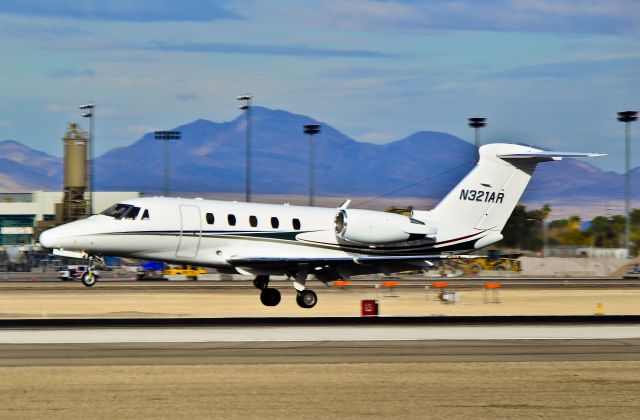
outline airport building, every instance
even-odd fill
[[[40,222],[48,222],[55,223],[56,215],[61,213],[60,207],[64,197],[64,192],[35,191],[28,193],[0,193],[0,246],[9,245],[24,245],[33,244],[37,239],[34,234],[37,226]],[[141,197],[139,192],[93,192],[94,212],[99,213],[118,201]]]

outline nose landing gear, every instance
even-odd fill
[[[82,279],[81,280],[83,284],[87,287],[91,287],[95,284],[97,280],[97,276],[96,276],[91,268],[89,270],[82,275]]]
[[[97,281],[99,277],[98,273],[95,270],[98,265],[104,265],[104,261],[102,257],[96,256],[89,256],[90,261],[89,266],[87,271],[82,275],[81,280],[83,284],[87,287],[92,287]]]

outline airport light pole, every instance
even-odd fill
[[[246,177],[245,198],[246,202],[251,202],[251,131],[251,118],[252,98],[251,94],[247,93],[236,97],[236,99],[244,102],[238,108],[245,111],[246,121]]]
[[[630,164],[631,146],[630,142],[631,138],[631,127],[630,123],[638,119],[637,111],[624,111],[616,113],[618,114],[617,120],[625,123],[625,247],[628,253],[627,257],[631,258],[630,247],[630,231],[631,233],[630,224]]]
[[[86,182],[89,193],[88,211],[89,215],[94,215],[94,135],[94,124],[96,108],[96,104],[93,102],[89,102],[78,106],[79,109],[83,111],[81,115],[82,117],[89,118],[90,127],[89,144],[89,156],[86,162]]]
[[[320,132],[320,124],[308,124],[304,125],[303,132],[309,135],[309,206],[314,206],[315,184],[315,148],[314,135],[319,134]]]
[[[480,136],[480,128],[486,126],[486,118],[480,117],[472,117],[468,119],[468,126],[474,128],[475,132],[474,140],[476,149],[480,150],[479,149],[481,145]]]
[[[171,140],[177,140],[181,139],[181,131],[154,131],[154,138],[157,140],[163,140],[164,144],[164,191],[163,196],[168,197],[169,195],[169,157],[168,142]]]

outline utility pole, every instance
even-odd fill
[[[320,132],[320,125],[316,124],[308,124],[304,125],[303,132],[309,135],[309,206],[314,206],[315,186],[315,148],[314,135],[319,134]]]
[[[244,95],[237,96],[236,99],[245,103],[239,105],[239,109],[245,111],[246,119],[246,185],[245,189],[246,193],[245,202],[251,202],[251,177],[252,173],[251,168],[252,161],[251,156],[251,118],[252,98],[251,94],[248,93]]]
[[[96,104],[92,102],[78,105],[79,110],[86,111],[82,113],[82,117],[89,118],[90,125],[89,146],[89,156],[87,160],[86,170],[87,186],[89,191],[88,210],[89,216],[94,215],[94,140],[94,125]]]
[[[486,118],[480,117],[472,117],[468,119],[468,125],[474,129],[475,133],[474,134],[474,140],[475,146],[478,151],[481,146],[480,129],[486,125]]]
[[[631,143],[631,125],[630,123],[637,120],[637,111],[624,111],[616,113],[618,114],[617,120],[625,123],[625,247],[627,251],[627,257],[631,259],[631,248],[630,235],[631,231],[630,220],[630,177]]]
[[[169,155],[168,142],[171,140],[177,140],[181,139],[181,131],[154,131],[154,138],[157,140],[163,140],[164,144],[164,190],[163,195],[168,198],[169,194],[169,173],[170,169],[169,164]]]

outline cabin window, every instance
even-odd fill
[[[257,217],[253,215],[249,217],[249,222],[251,227],[257,227],[258,223]]]
[[[207,224],[212,225],[214,224],[215,219],[213,214],[211,213],[206,213],[206,220]]]
[[[145,209],[144,211],[141,219],[144,220],[149,220],[150,218],[148,209]]]
[[[236,219],[235,215],[231,214],[228,214],[228,224],[231,226],[235,226],[236,224]]]
[[[133,220],[136,219],[141,209],[138,207],[132,206],[123,214],[122,218],[127,219]]]
[[[124,204],[118,203],[101,212],[101,214],[106,216],[113,217],[119,220],[122,219],[127,219],[132,220],[136,219],[140,212],[142,208],[128,204]],[[148,212],[147,217],[148,219]]]
[[[277,229],[279,226],[279,221],[277,217],[271,217],[271,224],[272,228]]]
[[[101,214],[106,216],[113,217],[118,219],[121,218],[124,213],[132,207],[134,207],[132,205],[124,204],[117,203],[102,212]]]
[[[301,228],[301,223],[299,219],[295,218],[292,221],[293,228],[296,230],[300,230]]]

